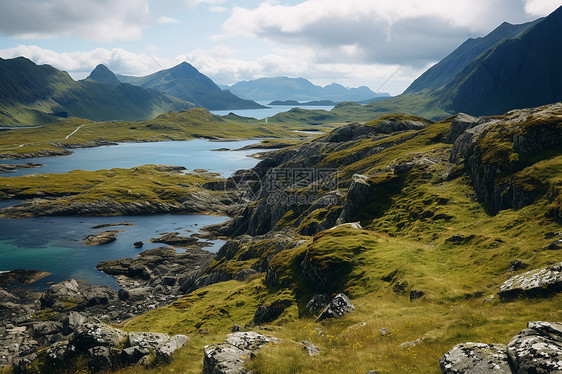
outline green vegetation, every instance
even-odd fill
[[[349,159],[350,154],[364,152],[373,145],[394,144],[382,151],[341,167],[345,179],[356,173],[369,174],[368,183],[374,187],[378,201],[365,205],[358,214],[363,230],[344,226],[320,232],[313,237],[302,236],[303,241],[298,247],[281,250],[268,262],[279,278],[279,286],[272,286],[261,273],[244,282],[230,281],[203,288],[166,307],[136,318],[126,325],[126,329],[186,333],[194,339],[178,353],[170,364],[147,372],[163,372],[200,373],[202,365],[202,349],[205,344],[222,342],[232,323],[245,324],[251,321],[258,305],[289,298],[295,302],[276,321],[268,325],[269,331],[256,330],[283,339],[283,343],[262,349],[247,366],[255,372],[268,373],[367,372],[371,369],[381,373],[413,372],[439,373],[438,359],[454,345],[465,341],[506,343],[532,320],[559,321],[562,295],[543,299],[522,299],[503,303],[497,296],[499,286],[510,277],[523,271],[509,271],[512,262],[517,258],[533,270],[560,261],[558,252],[542,249],[552,241],[546,233],[561,231],[560,224],[548,214],[553,205],[560,209],[562,157],[551,154],[525,163],[526,167],[514,170],[513,178],[542,189],[533,203],[519,210],[506,209],[491,217],[476,199],[469,177],[461,172],[455,179],[446,177],[452,166],[447,162],[452,145],[443,143],[449,131],[450,120],[434,124],[422,130],[402,132],[376,141],[360,140],[325,157],[323,163]],[[311,296],[320,292],[336,293],[342,291],[349,294],[357,310],[338,320],[316,323],[304,306]],[[273,247],[269,240],[260,240],[244,246],[213,264],[207,271],[229,271],[233,273],[271,256]],[[513,158],[512,146],[506,146],[504,137],[494,137],[489,149],[494,162],[509,165]],[[409,171],[396,175],[385,171],[386,166],[424,157],[436,162],[421,163]],[[318,356],[309,357],[299,343],[307,339],[321,348]],[[319,209],[305,219],[321,221],[327,213],[326,209]],[[409,294],[412,289],[425,291],[424,298],[410,301]],[[293,212],[289,212],[281,223],[290,226],[297,222]],[[423,338],[423,342],[410,348],[401,348],[399,344]],[[314,267],[315,272],[303,271],[304,262]],[[386,328],[391,334],[381,335],[380,328]],[[122,373],[133,373],[135,369],[124,369]]]

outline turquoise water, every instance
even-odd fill
[[[224,222],[228,217],[196,215],[152,215],[147,216],[91,217],[50,217],[15,219],[0,219],[0,271],[19,269],[49,271],[51,275],[33,285],[40,289],[44,289],[54,282],[58,282],[71,278],[82,279],[92,284],[105,285],[118,288],[116,280],[94,268],[101,261],[137,256],[141,251],[164,245],[149,242],[149,238],[155,238],[166,232],[178,232],[183,236],[189,236],[204,226]],[[184,166],[189,169],[206,169],[228,175],[236,170],[253,167],[259,160],[247,156],[257,151],[211,151],[220,148],[236,149],[258,141],[211,142],[204,140],[148,143],[126,143],[118,145],[84,149],[76,149],[71,156],[27,159],[22,162],[35,162],[45,164],[43,168],[21,169],[14,173],[7,173],[0,176],[12,176],[42,173],[64,173],[73,169],[88,170],[108,169],[117,167],[128,168],[145,164],[158,164]],[[117,234],[117,240],[108,244],[97,246],[83,246],[81,240],[88,235],[106,230],[124,230]],[[92,227],[100,224],[119,223],[128,221],[135,226],[119,226],[97,229]],[[216,252],[225,241],[215,239],[207,249]],[[18,201],[0,201],[0,208],[17,204]],[[142,249],[133,248],[133,242],[141,240],[145,245]],[[3,163],[21,163],[22,160],[2,160]]]
[[[234,170],[250,168],[257,163],[256,159],[247,156],[258,151],[254,150],[218,152],[212,150],[221,148],[236,149],[259,142],[259,140],[253,140],[218,142],[197,139],[186,141],[174,141],[143,143],[123,143],[116,145],[72,150],[73,154],[61,157],[49,157],[18,160],[0,160],[0,163],[13,164],[28,162],[40,163],[46,166],[41,168],[19,169],[12,173],[4,173],[0,175],[6,177],[44,173],[64,173],[76,169],[93,171],[102,169],[121,168],[129,168],[146,164],[155,164],[183,166],[189,169],[205,169],[218,172],[228,177]]]

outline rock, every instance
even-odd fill
[[[509,342],[507,349],[507,353],[514,369],[514,373],[524,373],[545,374],[562,373],[562,324],[555,322],[529,322],[526,329],[523,330]]]
[[[362,230],[363,228],[360,223],[361,222],[348,222],[350,223],[345,223],[337,225],[327,230],[329,231],[338,229],[344,227],[345,227],[353,229]]]
[[[91,371],[97,372],[108,369],[112,366],[111,351],[108,347],[101,346],[97,346],[92,348],[87,351],[90,357],[90,361],[87,363]]]
[[[452,144],[456,141],[458,137],[468,129],[473,127],[477,124],[478,118],[462,113],[458,113],[455,117],[451,123],[449,133],[445,143]]]
[[[136,248],[142,248],[144,244],[142,241],[137,241],[133,243],[133,246]]]
[[[175,335],[161,345],[156,348],[157,359],[160,360],[164,359],[168,359],[174,352],[182,347],[189,342],[189,338],[185,335]]]
[[[425,292],[421,290],[412,289],[410,292],[410,297],[409,295],[410,301],[411,301],[422,298],[425,294]]]
[[[234,279],[240,281],[245,281],[249,279],[252,276],[258,273],[256,270],[252,269],[242,269],[238,271],[235,276]]]
[[[313,356],[319,354],[319,348],[315,345],[312,343],[308,341],[301,341],[301,342],[303,349],[303,350],[307,351],[307,352],[309,356]]]
[[[98,346],[114,347],[122,345],[127,340],[127,333],[103,323],[96,319],[92,319],[83,324],[76,329],[71,343],[73,343],[78,351],[84,352],[91,348]]]
[[[551,265],[544,269],[530,271],[523,274],[512,277],[500,286],[499,295],[501,299],[511,299],[522,296],[533,297],[541,297],[550,295],[562,291],[562,262]]]
[[[282,341],[279,339],[259,334],[255,332],[239,332],[227,335],[225,343],[208,345],[204,347],[203,374],[224,374],[247,373],[244,367],[245,360],[254,356],[256,351],[260,349],[263,345],[270,343],[276,343]]]
[[[391,334],[391,332],[385,328],[381,328],[380,331],[381,336],[383,336],[383,337]]]
[[[330,302],[330,298],[328,294],[317,294],[310,299],[306,305],[306,309],[311,313],[309,314],[315,315],[319,312]]]
[[[546,245],[545,249],[550,250],[558,250],[562,248],[562,238],[554,241],[547,246]]]
[[[242,326],[235,323],[234,323],[232,327],[230,329],[231,332],[238,332],[242,331]]]
[[[123,301],[125,301],[129,299],[130,295],[128,290],[121,288],[123,289],[119,289],[118,294],[118,298]]]
[[[50,335],[61,332],[63,328],[63,324],[59,322],[53,321],[47,321],[43,322],[39,322],[33,323],[32,328],[34,338],[35,337],[41,337],[46,335]]]
[[[421,337],[413,341],[407,342],[400,344],[400,347],[404,349],[408,349],[413,347],[422,343],[424,339],[425,338]]]
[[[70,312],[70,313],[63,321],[63,332],[66,336],[67,335],[71,333],[84,324],[87,320],[87,318],[81,314],[77,312]]]
[[[292,304],[292,300],[282,300],[278,299],[268,305],[260,305],[256,311],[253,320],[254,325],[259,325],[263,323],[267,323],[272,322],[278,318],[284,311],[287,308]]]
[[[340,293],[326,306],[320,314],[316,321],[319,322],[329,318],[339,318],[344,315],[349,313],[355,309],[353,305],[345,294]]]
[[[353,180],[346,196],[341,214],[337,221],[339,223],[345,223],[352,222],[357,220],[357,213],[365,206],[373,202],[376,198],[374,189],[369,182],[367,176],[358,174],[354,174],[352,178]]]
[[[528,266],[528,264],[521,262],[523,261],[518,260],[514,260],[510,265],[510,266],[509,270],[513,272],[523,269],[527,268]]]
[[[455,346],[440,359],[440,366],[442,374],[486,374],[490,373],[505,374],[511,374],[508,358],[505,345],[499,344],[469,343],[464,343]]]
[[[123,349],[120,354],[120,358],[123,363],[128,365],[137,363],[142,358],[150,354],[150,352],[147,348],[143,348],[138,346],[132,346]]]
[[[179,246],[179,247],[192,245],[198,241],[198,238],[189,237],[185,237],[179,236],[179,232],[175,232],[171,233],[165,233],[158,238],[154,238],[150,239],[151,242],[158,243],[162,243],[174,246]]]
[[[117,239],[115,234],[121,232],[114,230],[108,230],[110,231],[105,231],[101,233],[88,235],[82,240],[82,244],[88,246],[93,246],[111,243]]]
[[[116,297],[115,291],[108,287],[104,286],[92,286],[83,281],[71,279],[70,280],[59,283],[52,286],[41,296],[40,300],[42,308],[51,308],[61,310],[68,310],[69,308],[80,309],[89,306],[105,304]]]

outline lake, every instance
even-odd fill
[[[46,271],[53,274],[34,284],[37,289],[44,289],[54,282],[58,282],[71,278],[83,279],[92,284],[107,285],[117,289],[118,285],[115,279],[94,268],[101,261],[129,257],[135,258],[141,251],[164,245],[149,242],[149,238],[155,238],[166,232],[179,232],[183,237],[197,232],[201,227],[226,221],[228,217],[197,215],[153,215],[147,216],[89,217],[47,217],[16,219],[0,219],[0,272],[19,268]],[[247,156],[257,151],[211,151],[220,148],[234,149],[258,142],[257,140],[218,142],[203,140],[146,143],[126,143],[118,145],[74,150],[73,154],[68,156],[18,160],[2,160],[3,163],[35,162],[45,164],[44,168],[21,169],[16,173],[6,173],[1,176],[12,176],[36,173],[63,173],[74,169],[89,170],[108,169],[117,167],[128,168],[149,163],[182,166],[191,169],[206,169],[228,175],[235,170],[253,167],[259,160]],[[88,235],[107,230],[125,230],[116,235],[117,241],[99,246],[83,246],[80,241]],[[120,226],[98,229],[92,229],[98,224],[120,223],[125,221],[130,222],[135,226]],[[216,252],[225,241],[215,239],[207,249]],[[0,201],[0,208],[19,203],[18,201]],[[140,249],[134,248],[133,243],[140,240],[146,244]]]
[[[226,115],[232,112],[233,113],[240,116],[249,117],[258,119],[262,119],[266,118],[271,117],[279,113],[286,112],[293,108],[298,107],[302,109],[309,110],[323,110],[330,111],[334,106],[299,106],[273,105],[271,106],[267,104],[271,101],[256,101],[262,105],[268,106],[268,108],[260,109],[253,109],[231,110],[220,110],[210,111],[214,114],[222,116]]]

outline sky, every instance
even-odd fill
[[[450,53],[467,39],[484,36],[505,21],[516,24],[531,21],[549,14],[562,4],[561,0],[257,0],[226,1],[221,0],[0,0],[0,58],[24,56],[39,64],[48,64],[70,73],[74,79],[84,79],[97,64],[103,63],[117,74],[143,76],[187,61],[219,84],[231,84],[244,80],[275,76],[304,77],[316,84],[325,85],[336,82],[348,87],[368,86],[374,91],[399,94],[420,74]]]

